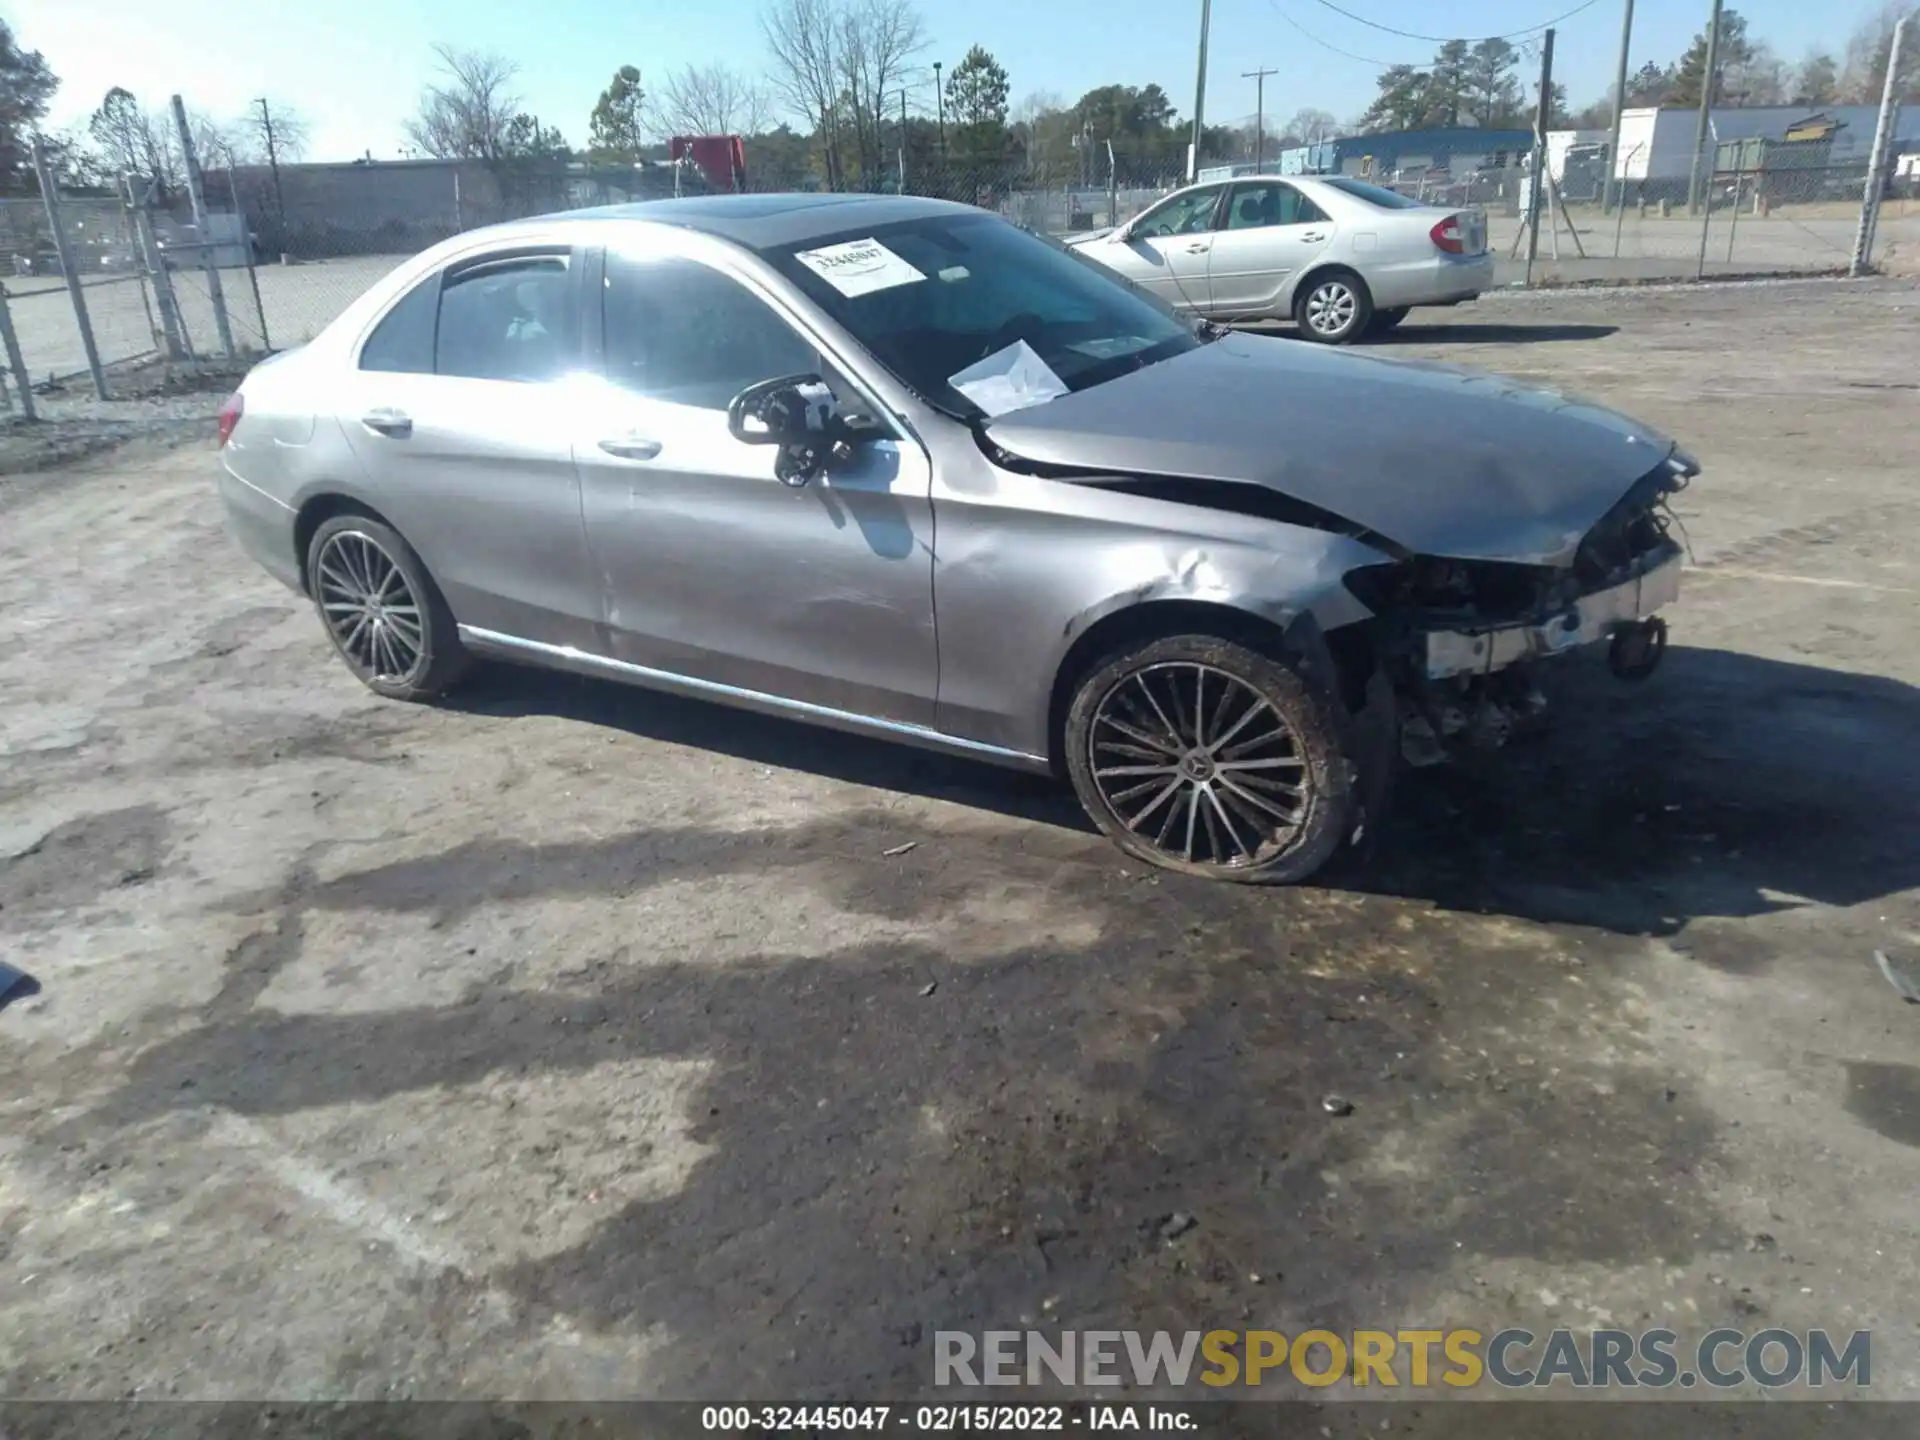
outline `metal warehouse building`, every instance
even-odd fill
[[[1456,127],[1351,136],[1281,151],[1279,157],[1279,174],[1340,174],[1358,177],[1418,176],[1435,169],[1450,170],[1455,176],[1514,166],[1530,151],[1533,136],[1529,130]]]

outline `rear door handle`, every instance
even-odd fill
[[[599,440],[598,445],[601,450],[618,458],[640,461],[650,460],[658,456],[662,448],[661,442],[639,436],[620,436]]]
[[[1306,233],[1301,237],[1304,242],[1320,242],[1325,240],[1326,236],[1322,233]]]
[[[1210,243],[1195,243],[1186,247],[1187,253],[1194,254],[1206,253],[1210,248]]]
[[[405,412],[391,407],[381,407],[369,411],[361,417],[361,423],[368,429],[391,438],[405,438],[411,434],[413,422]]]

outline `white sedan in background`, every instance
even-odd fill
[[[1337,345],[1394,327],[1414,306],[1459,304],[1492,287],[1494,266],[1483,212],[1428,206],[1390,190],[1348,177],[1250,176],[1182,188],[1118,228],[1068,240],[1069,246],[1184,310],[1218,320],[1294,318],[1306,338]]]

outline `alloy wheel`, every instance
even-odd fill
[[[1088,745],[1091,775],[1103,802],[1120,823],[1158,853],[1187,865],[1238,868],[1263,862],[1295,841],[1308,810],[1311,781],[1298,736],[1272,703],[1246,681],[1212,666],[1187,661],[1149,665],[1126,675],[1105,694],[1092,719]]]
[[[426,652],[420,603],[400,566],[376,540],[361,531],[346,530],[330,536],[317,556],[316,579],[320,608],[334,640],[349,663],[369,678],[400,684],[411,680],[424,665]]]
[[[1315,332],[1324,336],[1339,336],[1353,325],[1358,305],[1357,297],[1349,286],[1339,280],[1330,280],[1322,283],[1310,293],[1306,308],[1308,322]]]

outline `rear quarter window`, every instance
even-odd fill
[[[361,348],[359,369],[393,373],[432,373],[434,366],[434,337],[441,276],[438,272],[413,287],[380,321]]]

